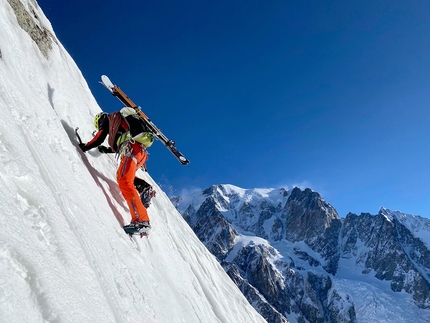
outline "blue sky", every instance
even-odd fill
[[[122,107],[98,82],[101,74],[106,74],[137,103],[191,161],[190,165],[182,167],[159,142],[153,145],[148,166],[150,174],[168,191],[171,186],[177,194],[183,189],[205,188],[213,184],[233,184],[244,188],[292,186],[309,187],[318,192],[344,216],[349,212],[377,213],[381,206],[430,218],[430,98],[430,9],[427,1],[361,1],[357,2],[333,1],[143,1],[131,0],[115,1],[81,0],[64,3],[57,0],[39,0],[39,4],[52,24],[57,36],[78,64],[96,99],[104,110],[110,112]]]

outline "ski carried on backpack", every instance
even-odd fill
[[[100,83],[106,87],[112,94],[114,96],[118,98],[125,106],[133,108],[138,114],[146,126],[150,133],[152,133],[157,139],[161,141],[166,148],[175,156],[182,165],[186,165],[189,164],[189,160],[180,152],[176,149],[174,140],[169,140],[161,131],[137,105],[117,86],[113,84],[110,80],[106,75],[102,75]]]

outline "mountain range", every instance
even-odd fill
[[[377,214],[348,214],[342,219],[334,208],[320,194],[309,189],[245,189],[230,185],[215,185],[204,190],[171,198],[172,201],[199,238],[217,259],[231,278],[251,303],[269,323],[286,322],[430,322],[430,219],[381,208]]]

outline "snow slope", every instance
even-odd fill
[[[380,209],[380,213],[384,215],[391,220],[395,218],[404,225],[412,232],[414,236],[418,238],[430,249],[430,223],[429,219],[418,216],[411,214],[405,214],[399,211],[392,211],[383,207]]]
[[[149,238],[130,240],[120,227],[131,219],[115,182],[116,161],[112,156],[100,155],[96,150],[83,154],[77,146],[73,131],[77,125],[85,142],[91,138],[93,116],[100,110],[77,66],[62,46],[54,43],[47,59],[40,51],[38,46],[18,24],[14,11],[7,0],[0,0],[0,206],[0,322],[226,322],[264,322],[242,295],[213,257],[199,241],[166,196],[147,174],[138,174],[156,187],[157,195],[149,211],[153,228]],[[21,0],[34,21],[53,33],[51,25],[35,2],[31,0]]]

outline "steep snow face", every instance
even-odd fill
[[[91,139],[93,116],[100,110],[78,68],[63,47],[57,40],[50,24],[34,0],[0,0],[0,149],[0,322],[245,322],[264,322],[261,316],[252,308],[214,258],[200,242],[164,194],[146,172],[138,174],[153,185],[158,194],[149,210],[153,229],[149,238],[131,240],[120,227],[131,220],[115,181],[116,162],[113,156],[101,155],[95,150],[84,154],[79,150],[74,134],[74,127],[78,125],[84,141]],[[24,27],[22,19],[33,20]],[[38,42],[42,33],[45,38]]]
[[[430,249],[430,220],[422,217],[410,214],[406,214],[399,211],[392,211],[382,207],[379,213],[384,215],[391,219],[395,218],[406,227],[418,238]]]

